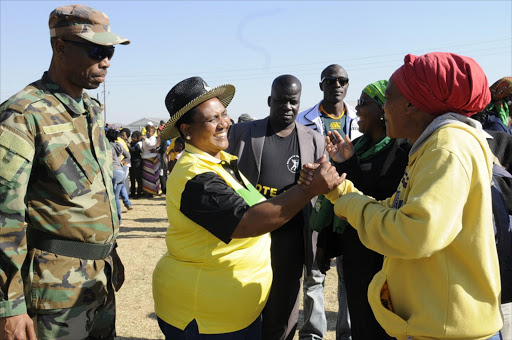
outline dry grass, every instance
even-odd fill
[[[117,339],[164,339],[159,329],[153,307],[152,290],[152,272],[161,255],[166,252],[165,239],[165,234],[167,227],[167,218],[165,208],[165,197],[157,197],[159,198],[132,200],[134,209],[129,211],[123,210],[123,223],[118,240],[118,251],[125,266],[126,279],[124,285],[117,295]],[[335,340],[335,328],[337,308],[336,285],[336,271],[334,267],[328,273],[325,285],[325,306],[328,323],[328,331],[324,339]],[[301,323],[302,311],[302,302],[299,320],[299,328]],[[294,339],[298,339],[297,335]]]

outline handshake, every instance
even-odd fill
[[[346,174],[339,175],[335,167],[328,161],[326,156],[324,155],[314,163],[304,164],[300,172],[300,176],[297,183],[301,188],[313,197],[326,194],[337,187],[345,180]]]

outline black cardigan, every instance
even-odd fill
[[[492,139],[487,139],[489,146],[491,150],[506,170],[512,174],[512,135],[507,133],[488,130],[484,130],[488,133],[494,138]],[[497,178],[496,180],[502,192],[508,207],[509,212],[512,216],[512,179],[508,178]]]

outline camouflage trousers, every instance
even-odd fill
[[[111,287],[105,299],[95,301],[88,305],[84,305],[70,308],[39,310],[34,313],[29,313],[33,320],[38,340],[51,339],[114,339],[115,335],[115,298],[113,289]]]
[[[115,333],[115,297],[112,282],[112,265],[110,257],[105,260],[83,260],[53,254],[35,249],[31,249],[28,257],[33,261],[28,261],[28,265],[24,267],[25,273],[25,296],[32,297],[27,300],[28,314],[32,317],[38,339],[114,339]]]

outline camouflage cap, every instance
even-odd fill
[[[95,44],[107,46],[118,44],[130,44],[129,40],[121,37],[110,31],[110,22],[108,17],[105,13],[90,7],[82,5],[68,5],[57,8],[50,13],[49,21],[50,37],[57,37],[74,35],[91,42]]]

